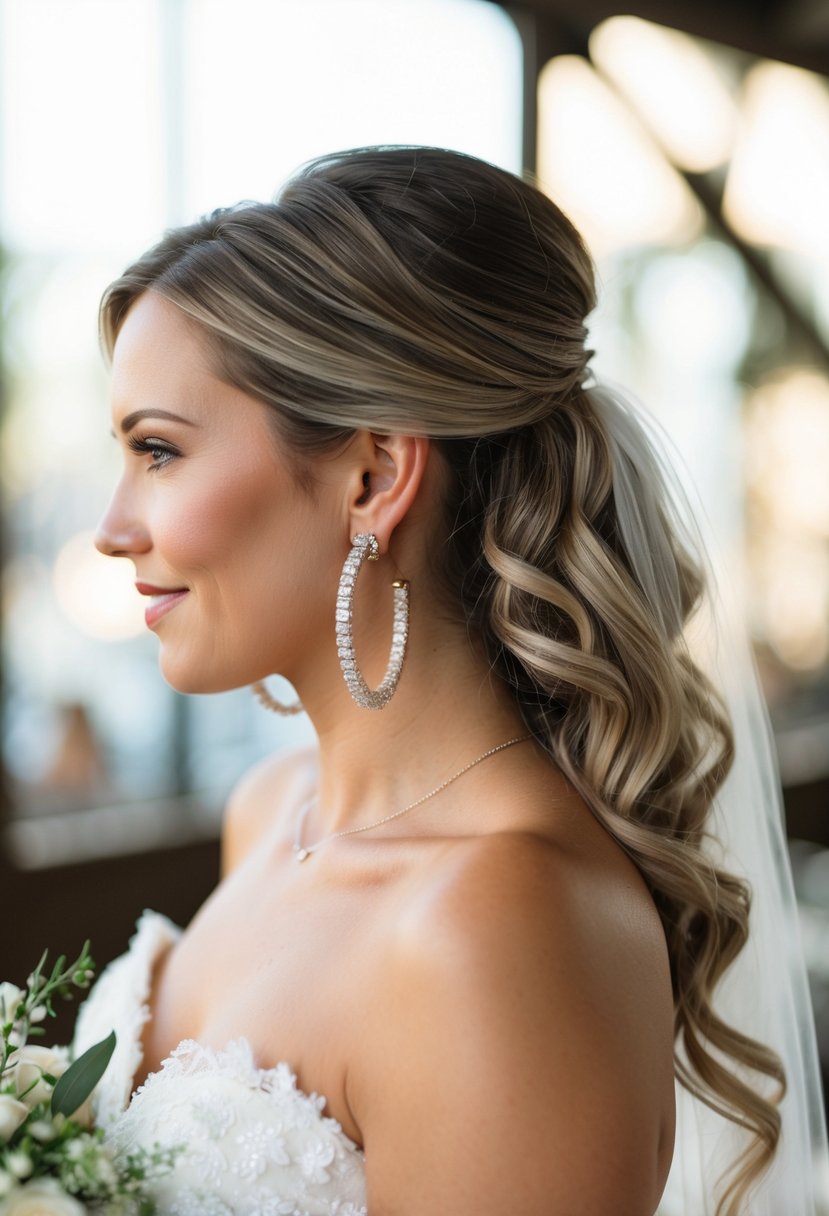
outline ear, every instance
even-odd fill
[[[422,482],[429,458],[430,440],[421,436],[387,435],[366,431],[360,434],[357,447],[351,451],[357,462],[353,467],[355,471],[349,504],[349,518],[350,538],[361,532],[371,532],[377,536],[380,554],[387,552],[392,533],[411,508]]]

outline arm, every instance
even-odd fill
[[[666,1084],[673,1095],[672,1011],[667,963],[654,975],[653,960],[665,955],[646,913],[640,924],[630,890],[577,885],[556,850],[533,838],[476,844],[476,855],[412,916],[380,1005],[383,1015],[371,1023],[363,1084],[355,1088],[354,1107],[365,1137],[369,1202],[371,1216],[504,1216],[653,1216],[664,1179],[664,1151],[659,1165],[660,1113],[665,1111]]]

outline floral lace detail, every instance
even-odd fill
[[[213,1140],[221,1140],[234,1124],[236,1119],[235,1111],[224,1103],[214,1095],[207,1094],[194,1100],[192,1110],[193,1118],[203,1125],[207,1136]]]
[[[222,1051],[185,1039],[133,1095],[128,1105],[129,1083],[141,1061],[140,1037],[144,1023],[151,970],[158,953],[169,945],[174,927],[164,918],[145,912],[128,953],[103,974],[86,1003],[86,1033],[102,1037],[115,1025],[120,1045],[123,1039],[122,1073],[130,1067],[124,1095],[124,1077],[119,1075],[102,1105],[110,1115],[104,1125],[117,1154],[125,1154],[138,1147],[168,1149],[179,1148],[172,1171],[153,1183],[158,1216],[366,1216],[364,1153],[348,1137],[337,1120],[324,1114],[325,1097],[299,1089],[295,1075],[286,1061],[265,1069],[257,1067],[250,1044],[243,1038],[232,1040]]]
[[[138,921],[127,952],[110,964],[100,976],[88,998],[79,1009],[72,1051],[78,1055],[107,1036],[113,1028],[117,1029],[116,1047],[106,1072],[94,1095],[93,1108],[96,1122],[105,1129],[112,1125],[129,1101],[133,1079],[142,1061],[141,1040],[143,1029],[150,1016],[148,1002],[154,964],[179,938],[182,931],[165,916],[146,910]]]
[[[327,1183],[330,1179],[330,1175],[325,1167],[331,1164],[334,1159],[334,1150],[332,1146],[318,1139],[302,1153],[299,1159],[300,1166],[305,1177],[315,1183]]]
[[[284,1138],[277,1132],[276,1128],[260,1121],[234,1138],[240,1149],[231,1169],[243,1179],[251,1180],[260,1177],[265,1171],[269,1163],[280,1165],[289,1165],[292,1159],[286,1150]]]
[[[164,1210],[168,1216],[234,1216],[234,1210],[214,1195],[206,1194],[201,1191],[182,1189]]]
[[[192,1149],[192,1166],[201,1180],[210,1187],[218,1187],[229,1167],[226,1155],[217,1146],[210,1144]]]

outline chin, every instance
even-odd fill
[[[204,670],[204,666],[197,663],[185,664],[165,662],[163,652],[159,661],[160,672],[166,683],[175,691],[184,695],[205,695],[230,691],[244,685],[245,681],[231,678],[223,679],[216,673],[211,674]]]

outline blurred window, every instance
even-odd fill
[[[629,16],[602,21],[591,33],[587,56],[560,55],[550,60],[539,79],[539,177],[581,230],[598,259],[602,298],[590,334],[597,374],[631,387],[669,432],[699,490],[716,542],[745,606],[776,731],[784,785],[829,781],[829,271],[829,89],[825,78],[797,68],[767,61]]]
[[[519,171],[521,158],[522,52],[515,26],[498,7],[480,0],[122,0],[0,0],[0,109],[4,407],[0,445],[5,534],[3,589],[4,760],[12,783],[15,819],[6,837],[17,864],[36,865],[147,846],[177,833],[212,832],[227,790],[245,767],[286,740],[311,734],[307,721],[279,720],[261,709],[246,689],[210,697],[180,697],[157,672],[157,639],[146,631],[131,562],[114,562],[95,553],[91,533],[119,475],[120,455],[111,437],[106,375],[96,344],[96,312],[101,289],[168,227],[245,198],[267,199],[299,164],[320,153],[364,144],[409,142],[452,146]],[[126,800],[142,811],[128,817],[116,808]]]

